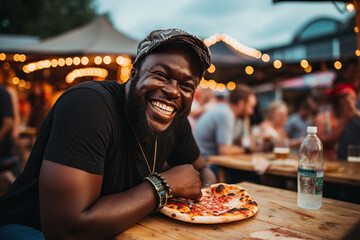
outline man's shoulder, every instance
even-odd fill
[[[123,95],[124,91],[124,84],[120,84],[115,81],[88,81],[86,82],[80,83],[72,87],[65,91],[63,95],[65,95],[80,89],[83,90],[87,90],[94,91],[105,97],[105,99],[110,100],[116,97],[120,97]]]

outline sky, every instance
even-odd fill
[[[148,35],[153,29],[179,28],[188,32],[196,35],[203,39],[207,38],[217,33],[226,33],[241,43],[250,47],[261,49],[284,45],[291,42],[295,34],[303,27],[312,20],[322,17],[331,17],[343,22],[355,13],[345,12],[345,5],[340,2],[336,3],[340,11],[336,7],[332,1],[320,2],[282,2],[274,4],[272,0],[96,0],[98,5],[97,9],[99,13],[109,13],[115,28],[119,31],[136,40],[140,41]]]

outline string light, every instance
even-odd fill
[[[66,57],[65,63],[67,66],[71,66],[73,62],[73,59],[69,57],[67,59]]]
[[[78,65],[82,62],[81,61],[79,57],[74,57],[73,62],[73,64],[77,66]]]
[[[210,73],[214,73],[216,69],[214,65],[212,63],[209,68],[206,70]]]
[[[309,65],[304,69],[306,73],[310,73],[312,71],[312,67],[313,66]]]
[[[18,77],[14,77],[13,80],[12,80],[14,85],[20,84],[19,83],[19,78]]]
[[[220,92],[224,92],[226,88],[224,84],[222,83],[220,83],[216,85],[216,90]]]
[[[246,66],[245,70],[246,74],[251,75],[253,74],[254,70],[252,66]]]
[[[59,58],[61,59],[58,59],[58,65],[61,67],[65,65],[65,60],[63,58]]]
[[[89,58],[84,56],[84,57],[81,58],[81,64],[83,65],[87,65],[89,62]]]
[[[70,72],[66,77],[66,81],[67,83],[71,83],[77,78],[88,76],[92,76],[104,79],[107,77],[108,73],[108,72],[106,69],[102,68],[79,68],[81,69],[76,69]]]
[[[280,69],[282,66],[282,62],[280,60],[276,60],[273,62],[273,66],[277,69]]]
[[[209,86],[209,82],[203,78],[200,82],[200,87],[204,89],[207,89]]]
[[[346,7],[347,11],[351,13],[352,12],[355,10],[355,6],[354,3],[350,2],[349,1],[346,5]]]
[[[238,42],[237,40],[226,34],[221,34],[217,33],[204,40],[204,43],[209,47],[217,42],[222,41],[226,43],[232,47],[238,52],[254,58],[261,58],[262,54],[261,51],[258,50],[244,45]]]
[[[236,84],[232,81],[231,81],[227,83],[227,88],[230,90],[234,90],[236,88]]]
[[[6,60],[6,54],[4,53],[0,53],[0,61],[2,61]]]
[[[303,59],[300,63],[301,67],[305,68],[304,69],[308,67],[309,65],[308,61],[304,59],[304,61]]]
[[[102,62],[102,58],[100,56],[96,56],[94,59],[94,63],[97,65],[100,65]]]
[[[22,54],[20,54],[19,57],[20,62],[25,62],[26,60],[26,55]]]
[[[103,58],[103,62],[108,65],[109,64],[110,64],[112,59],[111,58],[110,56],[106,56]]]
[[[212,79],[210,79],[209,82],[209,88],[214,89],[216,88],[217,83]]]
[[[335,61],[334,64],[335,69],[337,69],[338,70],[342,68],[342,65],[340,61]]]
[[[263,62],[269,62],[270,60],[270,56],[267,54],[263,54],[262,57],[261,56]]]
[[[13,58],[15,62],[20,61],[20,55],[19,54],[15,54],[13,57]]]

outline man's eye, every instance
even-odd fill
[[[155,73],[155,75],[164,79],[167,79],[167,77],[165,73],[156,71],[157,72],[153,72],[154,75]]]
[[[188,83],[183,83],[182,85],[181,83],[181,87],[186,91],[190,91],[188,92],[192,91],[195,91],[195,88],[192,84]]]

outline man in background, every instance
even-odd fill
[[[298,147],[304,138],[307,134],[306,130],[308,126],[312,124],[312,120],[311,117],[313,116],[314,110],[310,103],[309,103],[307,99],[305,99],[300,103],[299,108],[295,113],[291,114],[285,126],[285,130],[288,136],[293,142],[297,142],[299,144],[294,144],[292,145]]]
[[[240,137],[235,135],[239,118],[240,119],[245,119],[253,114],[257,99],[252,90],[247,86],[241,84],[231,91],[223,103],[220,103],[202,115],[198,121],[194,132],[194,136],[196,141],[199,146],[201,154],[205,158],[212,155],[232,155],[244,153],[249,153],[254,150],[250,147],[245,147],[235,144],[234,140]],[[214,165],[210,167],[216,172],[218,171]]]

